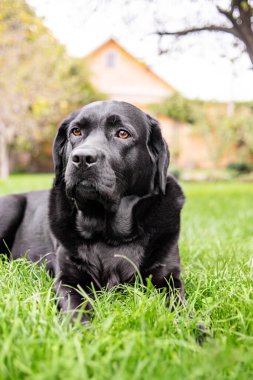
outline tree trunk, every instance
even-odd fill
[[[0,179],[6,179],[9,175],[9,158],[8,153],[7,138],[6,133],[7,129],[3,123],[3,122],[0,121]]]

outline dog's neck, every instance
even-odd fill
[[[133,209],[140,199],[138,196],[127,196],[122,198],[116,211],[114,212],[109,212],[104,209],[103,206],[95,202],[89,202],[82,211],[77,211],[76,226],[79,233],[84,239],[92,239],[102,235],[106,241],[115,242],[119,241],[124,242],[135,239],[138,234],[134,225],[133,214]]]

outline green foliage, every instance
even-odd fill
[[[203,184],[183,184],[187,199],[183,213],[180,246],[183,265],[183,277],[188,302],[186,306],[171,312],[165,305],[164,294],[157,291],[150,284],[146,289],[138,282],[133,286],[125,285],[111,291],[97,292],[94,303],[94,317],[89,328],[82,328],[77,324],[73,326],[68,323],[68,316],[59,314],[56,307],[52,280],[47,275],[45,269],[23,260],[8,262],[3,255],[0,261],[0,311],[1,315],[0,336],[0,378],[36,380],[60,379],[79,380],[94,379],[106,380],[183,379],[198,380],[251,379],[253,375],[252,353],[253,331],[252,252],[253,247],[252,232],[253,210],[251,206],[253,194],[252,184],[226,183]],[[201,320],[208,328],[208,336],[202,348],[195,342],[196,326]],[[31,177],[15,178],[15,191],[22,190],[27,178],[27,190]]]
[[[230,118],[228,127],[231,128],[233,136],[234,142],[239,150],[241,151],[241,155],[247,156],[248,154],[253,155],[253,107],[247,108],[241,108],[235,116]]]
[[[247,161],[253,158],[253,102],[244,102],[236,103],[234,109],[234,113],[229,116],[226,104],[222,103],[187,99],[177,93],[158,105],[152,105],[151,108],[155,113],[173,118],[174,120],[185,123],[192,124],[192,128],[203,137],[210,148],[210,155],[215,163],[219,160],[228,149],[235,148],[237,152],[239,161]]]
[[[197,100],[191,100],[184,97],[178,93],[174,93],[162,103],[151,106],[151,109],[155,112],[172,118],[175,120],[192,124],[196,124],[203,115],[201,106],[202,102]]]
[[[238,175],[242,174],[246,174],[250,173],[253,169],[252,165],[246,162],[235,162],[228,164],[227,167],[230,170],[234,172]]]
[[[243,107],[239,107],[238,106],[233,116],[228,116],[225,114],[220,115],[218,114],[208,119],[208,116],[206,119],[205,125],[200,125],[199,128],[200,132],[213,136],[213,145],[215,148],[215,153],[218,160],[228,149],[233,148],[236,152],[237,159],[238,163],[243,162],[247,162],[249,166],[253,156],[253,110],[249,107]]]

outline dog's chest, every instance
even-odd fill
[[[79,264],[82,270],[88,273],[92,278],[97,287],[100,288],[107,286],[110,288],[121,283],[129,282],[134,279],[134,274],[138,271],[144,254],[144,245],[135,241],[130,243],[119,245],[121,246],[112,246],[101,242],[87,245],[83,244],[78,250],[78,255],[81,260],[81,264]]]

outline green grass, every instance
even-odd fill
[[[68,316],[58,314],[55,304],[55,297],[52,290],[53,282],[46,273],[45,269],[21,260],[9,262],[3,257],[0,263],[0,378],[40,380],[62,379],[131,380],[143,379],[157,380],[205,379],[209,380],[228,379],[253,379],[253,296],[252,289],[253,263],[252,259],[253,245],[253,188],[252,184],[227,183],[183,184],[187,199],[182,218],[182,233],[180,242],[184,281],[188,300],[187,306],[171,313],[166,309],[163,294],[159,294],[150,286],[144,290],[141,285],[120,287],[122,291],[100,292],[94,303],[94,318],[88,329],[68,324]],[[8,184],[0,184],[1,192],[23,191],[40,186],[49,187],[52,177],[15,176]],[[203,321],[209,330],[209,336],[202,347],[195,342],[197,321]]]
[[[11,176],[6,180],[0,180],[0,195],[11,193],[16,193],[24,192],[32,190],[38,190],[51,187],[53,180],[53,174],[16,174]]]

